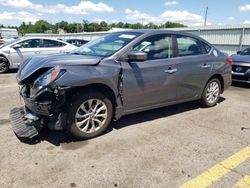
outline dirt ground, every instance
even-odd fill
[[[0,75],[0,188],[14,187],[18,188],[41,187],[115,187],[127,188],[134,187],[162,187],[166,188],[185,187],[232,187],[250,174],[250,87],[242,84],[235,85],[225,92],[219,103],[216,107],[207,109],[202,108],[196,103],[189,103],[153,110],[124,117],[113,125],[106,134],[94,139],[85,141],[77,141],[65,132],[51,132],[47,130],[42,131],[40,135],[34,139],[20,140],[13,134],[9,120],[8,113],[12,107],[21,105],[18,93],[18,88],[15,82],[15,73]],[[250,187],[247,181],[242,181],[246,187]]]

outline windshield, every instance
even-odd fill
[[[242,55],[250,55],[250,48],[244,50],[239,54]]]
[[[96,56],[107,57],[112,55],[116,52],[118,51],[136,38],[141,35],[141,33],[135,32],[128,32],[124,33],[118,32],[120,33],[115,33],[107,35],[103,37],[97,39],[84,45],[77,49],[72,52],[73,54],[84,55]]]

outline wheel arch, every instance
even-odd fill
[[[101,83],[93,83],[83,86],[79,86],[71,89],[67,94],[70,98],[71,97],[75,95],[79,95],[81,92],[92,91],[96,91],[100,92],[110,99],[113,105],[114,108],[114,110],[117,104],[115,92],[108,85]]]
[[[1,54],[0,55],[0,59],[2,57],[6,59],[9,65],[10,65],[10,61],[9,60],[5,55]]]

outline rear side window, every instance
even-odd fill
[[[202,44],[207,55],[210,51],[211,51],[212,47],[204,42],[202,42]]]
[[[182,36],[177,36],[178,53],[178,56],[182,57],[184,56],[188,56],[199,55],[203,54],[200,42],[196,39],[190,37]]]
[[[151,36],[144,39],[133,47],[133,51],[139,51],[147,53],[147,55],[149,60],[162,59],[169,58],[173,57],[172,43],[172,39],[171,35],[153,35],[155,36]]]
[[[63,43],[58,41],[45,39],[43,41],[43,47],[49,47],[47,48],[52,47],[61,47],[67,45]]]

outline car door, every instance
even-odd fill
[[[176,60],[178,63],[178,72],[177,74],[179,79],[177,89],[177,96],[178,100],[182,100],[195,98],[199,96],[200,92],[203,90],[206,83],[209,78],[212,67],[212,62],[211,55],[208,55],[212,48],[208,45],[204,47],[202,42],[195,38],[183,35],[178,35],[175,37],[177,46],[177,56]]]
[[[141,51],[146,53],[148,57],[146,61],[142,62],[122,62],[123,70],[123,89],[124,107],[127,111],[139,108],[148,107],[176,100],[176,87],[175,83],[177,79],[176,75],[177,69],[177,65],[172,58],[173,54],[173,46],[172,35],[160,34],[147,37],[138,43],[133,47],[133,51]]]
[[[15,66],[15,67],[17,66],[28,58],[31,57],[35,56],[40,54],[40,39],[26,39],[11,46],[10,50],[10,54],[11,60]],[[12,48],[16,45],[18,45],[18,48]]]
[[[45,55],[55,54],[67,52],[66,51],[64,48],[64,47],[66,44],[62,42],[56,40],[50,39],[43,39],[42,42],[42,46],[41,53]]]

